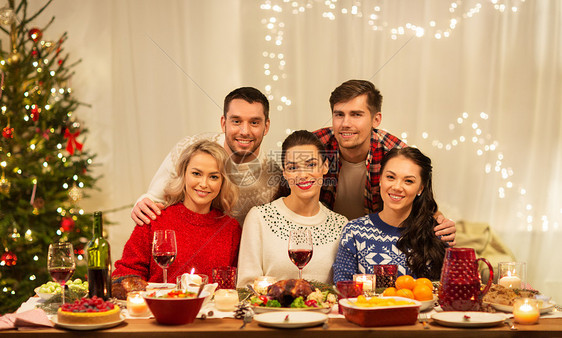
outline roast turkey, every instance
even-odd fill
[[[297,298],[301,296],[306,300],[306,297],[315,290],[315,287],[311,285],[308,281],[301,279],[291,279],[287,280],[283,280],[269,286],[267,294],[270,298],[279,301],[282,307],[289,307],[292,302]]]

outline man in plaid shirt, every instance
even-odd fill
[[[328,174],[324,176],[324,185],[321,192],[320,200],[331,209],[345,216],[351,220],[368,214],[377,212],[382,209],[382,202],[380,196],[380,163],[384,155],[391,149],[396,147],[400,148],[408,146],[404,142],[389,133],[376,128],[380,125],[382,118],[381,110],[382,102],[382,97],[380,93],[371,82],[362,80],[349,80],[342,84],[333,91],[330,97],[330,103],[332,111],[332,127],[318,130],[314,132],[325,146],[328,153],[330,168]],[[435,228],[436,234],[453,246],[455,242],[455,223],[439,213],[436,218],[439,225]]]

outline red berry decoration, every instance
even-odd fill
[[[35,104],[31,110],[31,116],[33,120],[34,121],[38,121],[40,112],[40,110]]]
[[[14,128],[8,126],[4,128],[3,129],[2,134],[4,138],[9,139],[9,138],[13,138],[13,134]]]
[[[0,261],[0,266],[6,266],[10,267],[11,266],[15,266],[17,262],[17,257],[13,252],[7,251],[1,256]]]
[[[74,229],[75,225],[75,223],[72,217],[63,217],[60,224],[61,225],[61,229],[65,232],[70,232]]]
[[[42,32],[40,29],[36,28],[31,28],[28,33],[29,37],[32,41],[36,42],[40,40],[42,36]]]

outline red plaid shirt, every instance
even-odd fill
[[[372,129],[371,146],[365,162],[367,169],[364,196],[364,208],[365,214],[376,213],[381,205],[379,180],[380,182],[380,165],[383,157],[390,149],[408,147],[405,143],[398,138],[387,132],[379,129]],[[333,210],[336,197],[336,190],[339,173],[341,166],[340,154],[338,144],[331,127],[329,128],[323,128],[313,132],[326,147],[329,163],[329,171],[324,177],[324,184],[321,191],[320,200],[329,208]]]

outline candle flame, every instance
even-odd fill
[[[193,275],[194,274],[194,270],[196,269],[192,268],[190,274]]]

